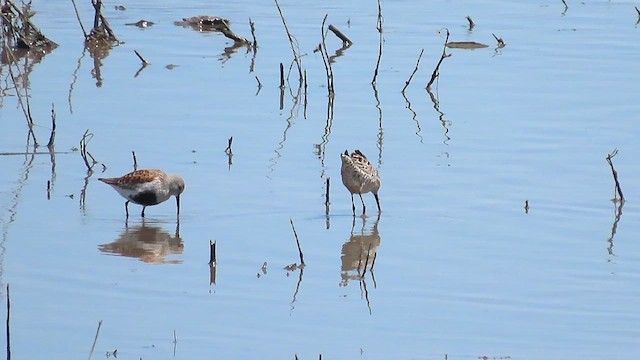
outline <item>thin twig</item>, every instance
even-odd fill
[[[141,61],[144,64],[142,65],[147,65],[151,63],[147,62],[137,50],[134,50],[134,52]]]
[[[383,47],[383,21],[381,5],[381,0],[378,0],[378,10],[377,25],[377,29],[379,33],[379,51],[373,78],[371,83],[375,88],[377,76],[379,71],[379,67],[381,59]]]
[[[329,215],[330,205],[330,179],[331,178],[327,177],[326,182],[326,186],[325,203],[326,213],[327,217]]]
[[[87,38],[87,34],[81,20],[78,10],[76,5],[75,0],[71,0],[74,8],[77,19],[79,23],[85,39]]]
[[[286,88],[285,87],[284,66],[283,63],[280,63],[280,69],[279,67],[280,73],[280,84],[279,88],[282,89]]]
[[[498,48],[502,48],[506,46],[506,44],[503,40],[502,38],[498,38],[495,34],[492,33],[493,36],[496,40],[498,44]]]
[[[470,16],[466,16],[466,20],[467,19],[469,23],[469,27],[468,29],[470,32],[474,28],[475,24],[471,18]]]
[[[277,0],[274,0],[276,5],[287,34],[290,44],[291,48],[294,58],[294,60],[297,66],[299,74],[299,81],[301,84],[303,80],[302,67],[300,57],[295,49],[296,47],[294,43],[294,38],[290,32],[287,25],[283,14]]]
[[[214,265],[216,262],[216,251],[217,241],[211,241],[210,239],[210,258],[209,265]]]
[[[328,30],[332,31],[335,35],[343,41],[343,46],[346,47],[351,46],[353,43],[348,37],[333,25],[329,24]]]
[[[228,145],[226,149],[225,148],[225,152],[227,155],[231,155],[232,153],[232,147],[233,137],[230,137],[228,140]]]
[[[618,153],[618,149],[614,149],[611,153],[610,152],[606,158],[606,159],[609,164],[611,168],[613,177],[615,182],[615,186],[618,194],[620,198],[620,202],[624,202],[625,201],[618,178],[618,174],[614,167],[612,162],[612,158],[616,156]]]
[[[402,90],[402,93],[404,93],[406,89],[409,85],[412,79],[418,70],[419,64],[424,51],[424,48],[423,48],[420,53],[418,58],[414,69],[408,80],[405,83],[405,85]]]
[[[89,360],[90,360],[94,351],[97,341],[100,329],[102,324],[102,320],[100,320],[98,324],[97,330],[94,339],[92,347],[90,351],[89,358],[88,356]]]
[[[6,327],[6,344],[7,360],[11,359],[10,338],[10,288],[8,283],[6,287],[7,301],[7,306]]]
[[[25,96],[25,103],[23,103],[22,95],[19,90],[18,84],[12,70],[12,65],[17,63],[12,51],[9,48],[6,42],[4,44],[5,52],[10,58],[10,62],[8,67],[9,73],[15,88],[16,94],[18,98],[18,102],[22,110],[28,125],[29,133],[28,133],[34,142],[34,148],[38,148],[38,144],[33,130],[34,122],[30,110],[29,99],[28,92]],[[27,92],[27,88],[25,86],[25,92]],[[19,68],[16,66],[19,72],[20,72]],[[6,19],[5,15],[2,16]]]
[[[446,37],[444,42],[442,54],[440,59],[433,71],[431,78],[426,87],[427,90],[430,90],[431,86],[435,80],[439,75],[439,70],[440,66],[444,59],[445,58],[451,56],[446,54],[446,48],[448,41],[449,36],[449,32],[448,29],[445,29],[446,33]]]
[[[56,115],[54,107],[54,104],[52,103],[51,113],[52,127],[49,140],[47,144],[47,147],[51,152],[54,146],[56,127]]]
[[[290,217],[290,222],[292,227],[295,238],[299,253],[300,261],[300,267],[304,267],[305,265],[305,263],[303,257],[303,252],[302,252],[298,236],[294,226],[294,224],[291,218]]]
[[[252,47],[255,53],[258,47],[258,43],[255,34],[255,23],[251,20],[253,19],[249,18],[249,23],[251,31],[252,39],[253,37]]]
[[[137,160],[135,152],[136,151],[132,151],[133,163],[133,168],[135,172],[137,169]]]
[[[328,14],[326,14],[323,20],[321,29],[322,41],[320,45],[320,49],[323,61],[325,68],[327,79],[327,86],[329,97],[333,97],[334,93],[333,75],[331,63],[327,50],[325,41],[326,37],[325,25]]]
[[[90,134],[88,128],[83,135],[83,136],[80,142],[80,153],[86,166],[88,170],[91,170],[92,168],[97,162],[93,156],[88,152],[87,147],[90,140],[92,139],[93,135],[91,132]],[[89,163],[89,158],[91,158],[92,162],[91,166]]]

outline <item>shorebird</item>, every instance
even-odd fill
[[[183,178],[178,175],[168,174],[160,170],[153,170],[136,170],[121,177],[113,178],[99,178],[99,180],[111,186],[123,197],[127,199],[125,203],[126,216],[129,217],[128,207],[129,201],[143,206],[141,217],[145,217],[145,207],[159,204],[167,200],[172,196],[176,196],[177,212],[178,217],[180,213],[180,195],[184,191],[185,185]]]
[[[364,215],[366,211],[366,207],[362,195],[364,193],[372,192],[375,198],[379,213],[381,210],[378,193],[381,183],[377,170],[371,164],[363,153],[356,149],[354,153],[349,154],[347,150],[341,155],[342,165],[341,170],[342,182],[351,194],[352,206],[353,213],[355,216],[355,205],[353,195],[358,194],[362,202]]]

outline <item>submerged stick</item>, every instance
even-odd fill
[[[351,46],[353,43],[348,37],[337,28],[333,25],[329,24],[328,30],[332,31],[337,37],[343,41],[343,46],[346,47]]]
[[[426,87],[427,90],[430,90],[431,86],[435,80],[439,75],[439,70],[440,66],[445,58],[451,56],[446,54],[446,49],[449,37],[449,33],[448,29],[445,28],[446,33],[446,37],[444,43],[443,49],[441,57],[434,70],[432,74],[431,78]]]
[[[75,0],[71,0],[75,11],[76,16],[82,31],[85,39],[87,38],[87,34],[81,20],[78,10],[76,5]]]
[[[621,202],[624,202],[624,198],[618,178],[618,174],[614,167],[612,162],[612,158],[615,157],[618,153],[618,149],[614,149],[611,153],[610,152],[606,158],[606,159],[610,166],[615,183],[615,186]]]
[[[257,51],[258,43],[255,34],[255,23],[251,20],[253,19],[249,18],[249,23],[251,31],[252,39],[253,37],[252,47],[255,53],[256,49]]]
[[[290,222],[292,227],[296,242],[299,253],[300,261],[300,267],[304,267],[305,265],[305,263],[303,257],[303,252],[302,252],[298,236],[294,226],[294,224],[291,218],[290,217]]]
[[[402,90],[402,93],[404,93],[406,89],[409,85],[412,79],[418,70],[419,64],[420,61],[424,51],[424,48],[423,48],[420,53],[414,69],[408,80],[405,83],[405,85]]]

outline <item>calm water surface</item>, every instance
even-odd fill
[[[223,358],[314,359],[441,359],[507,358],[518,359],[635,359],[640,351],[640,246],[638,242],[640,185],[638,103],[640,32],[633,2],[617,1],[554,2],[490,1],[383,2],[383,51],[375,90],[371,85],[379,47],[376,3],[282,1],[280,5],[299,47],[309,87],[298,90],[297,69],[293,66],[280,109],[279,64],[289,68],[293,56],[275,4],[248,0],[215,4],[193,1],[122,3],[128,10],[118,12],[109,1],[104,12],[122,43],[99,62],[83,51],[82,36],[71,3],[36,1],[34,22],[60,46],[36,64],[27,61],[30,102],[38,141],[44,145],[49,137],[51,104],[55,105],[57,124],[55,167],[49,155],[0,155],[0,277],[4,310],[10,283],[12,355],[17,359],[89,357],[98,324],[102,320],[93,358],[118,350],[118,358],[171,359]],[[181,173],[186,180],[180,224],[176,224],[174,201],[148,208],[144,222],[133,204],[126,224],[122,198],[96,178],[121,175],[132,170],[131,150],[136,152],[139,166]],[[382,214],[377,218],[373,196],[365,195],[369,216],[352,218],[349,194],[340,183],[340,152],[360,148],[380,170]],[[0,153],[34,152],[27,144],[27,128],[4,64],[0,118]],[[219,33],[201,33],[172,24],[181,18],[206,14],[230,18],[232,30],[250,39],[249,18],[255,21],[258,53],[228,49],[232,44]],[[355,42],[333,64],[336,97],[329,118],[325,68],[317,48],[324,16]],[[443,28],[449,28],[451,41],[477,41],[490,46],[479,50],[448,49],[433,90],[436,107],[424,88],[442,52]],[[620,152],[613,160],[627,201],[622,208],[613,203],[614,183],[605,156],[617,147]],[[94,135],[87,148],[99,163],[89,175],[76,148],[87,128]],[[303,271],[286,272],[285,265],[300,261],[289,219],[294,222],[307,265]],[[210,239],[217,241],[217,265],[214,285],[208,263]],[[79,1],[81,17],[88,27],[93,15],[90,3]],[[401,91],[423,49],[418,71],[404,95]],[[329,32],[326,48],[333,55],[342,43]],[[325,217],[326,178],[330,178],[330,215]],[[156,22],[148,29],[124,25],[144,19]],[[136,49],[152,64],[140,71]],[[224,151],[233,136],[232,165]],[[508,44],[498,49],[492,33]],[[477,23],[470,32],[467,14]],[[47,180],[53,183],[47,200]]]

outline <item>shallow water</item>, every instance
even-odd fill
[[[297,70],[293,65],[280,110],[279,63],[288,71],[293,55],[275,4],[247,1],[212,5],[191,1],[163,3],[140,1],[116,12],[113,3],[105,4],[105,14],[122,43],[101,60],[99,81],[92,57],[83,50],[82,36],[71,4],[34,1],[34,23],[60,46],[37,63],[28,74],[30,101],[38,142],[47,144],[52,102],[58,116],[54,160],[41,145],[38,155],[0,155],[1,267],[3,309],[6,305],[6,283],[11,289],[11,351],[15,358],[77,358],[89,355],[98,323],[102,321],[93,357],[116,351],[119,358],[318,358],[408,359],[537,358],[634,359],[639,351],[640,246],[633,240],[640,228],[636,198],[640,197],[637,135],[639,30],[633,2],[585,1],[565,9],[561,2],[482,1],[382,2],[384,44],[375,93],[371,83],[378,53],[377,4],[280,2],[288,26],[298,42],[309,87],[298,92]],[[139,207],[131,204],[129,221],[125,224],[123,199],[96,178],[131,172],[133,150],[139,166],[181,173],[187,182],[177,226],[174,200],[147,209],[144,222]],[[340,183],[340,153],[358,148],[378,167],[382,180],[380,198],[383,211],[378,219],[372,194],[365,195],[368,217],[352,217],[349,193]],[[28,153],[26,122],[3,64],[0,121],[0,153]],[[201,33],[172,24],[178,19],[205,14],[229,17],[234,32],[251,39],[248,18],[254,20],[259,48],[255,55],[242,47],[230,56],[224,54],[231,43],[219,33]],[[313,51],[320,41],[323,15],[355,42],[333,64],[336,97],[329,120],[325,71],[320,54]],[[437,107],[424,88],[443,50],[443,28],[449,28],[451,41],[476,41],[490,46],[481,50],[448,49],[433,91]],[[621,153],[613,159],[627,201],[622,208],[613,203],[614,183],[605,156],[617,147]],[[77,147],[87,128],[94,135],[87,147],[98,163],[89,177]],[[300,239],[306,267],[290,273],[282,268],[299,260],[290,218]],[[208,264],[210,239],[217,243],[215,282]],[[78,4],[86,27],[94,15],[89,4]],[[423,49],[418,71],[403,96],[401,91]],[[144,18],[156,24],[146,30],[124,25]],[[329,32],[326,46],[332,55],[342,43]],[[330,215],[325,215],[326,177],[330,178]],[[141,70],[136,49],[152,64]],[[231,165],[224,151],[233,136]],[[507,42],[498,49],[492,33]],[[467,14],[477,25],[469,32]]]

